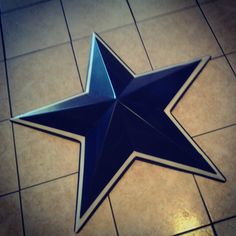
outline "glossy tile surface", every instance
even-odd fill
[[[17,174],[16,170],[16,166],[14,148],[13,142],[12,131],[10,122],[6,121],[0,123],[0,164],[0,195],[4,194],[18,190]]]
[[[220,55],[221,51],[207,25],[199,9],[195,7],[190,9],[161,17],[157,17],[147,21],[142,22],[138,24],[142,37],[153,66],[157,68],[174,64],[178,64],[182,62],[186,62],[195,58],[208,55],[215,56]],[[188,26],[191,25],[191,28]]]
[[[10,116],[9,104],[8,95],[7,83],[6,79],[5,68],[4,62],[0,62],[0,121],[3,120],[8,119]]]
[[[54,0],[41,4],[40,4],[2,15],[2,20],[4,36],[5,43],[6,49],[6,54],[7,58],[13,57],[19,55],[51,46],[65,42],[69,40],[67,32],[66,26],[61,7],[59,0]]]
[[[80,93],[82,91],[80,82],[73,56],[71,48],[69,44],[65,44],[60,46],[41,51],[36,53],[9,60],[7,63],[8,67],[8,73],[11,93],[13,113],[15,115],[23,113],[55,102]]]
[[[228,53],[236,50],[236,16],[235,18],[236,12],[236,1],[232,0],[216,0],[218,1],[213,1],[207,4],[202,5],[202,8],[211,26],[225,53]]]
[[[186,230],[206,224],[209,222],[198,191],[193,179],[192,175],[183,173],[154,165],[148,164],[137,160],[126,173],[111,193],[111,200],[113,207],[118,229],[121,235],[170,235],[175,233],[179,233]]]
[[[184,236],[215,236],[215,234],[214,234],[212,229],[209,225],[209,227],[207,227],[196,230],[193,231],[185,234],[181,234]]]
[[[82,236],[101,236],[99,235],[108,236],[113,236],[117,235],[116,233],[115,226],[113,221],[111,209],[109,203],[108,198],[107,198],[94,214],[89,221],[80,232],[79,235]]]
[[[235,155],[236,151],[236,126],[234,126],[221,130],[214,132],[195,138],[195,140],[200,146],[207,154],[224,175],[227,179],[226,183],[221,183],[214,181],[210,181],[201,177],[197,177],[197,181],[206,203],[213,220],[220,220],[220,219],[232,216],[236,214],[236,187],[235,183],[236,179],[235,167],[236,163]]]
[[[73,39],[91,35],[92,32],[97,32],[97,33],[117,27],[125,25],[133,22],[131,14],[127,5],[125,1],[121,0],[112,1],[108,0],[100,0],[98,2],[91,0],[63,0],[63,4],[65,9],[65,13],[68,21],[70,31]]]
[[[134,13],[135,19],[138,21],[153,17],[160,15],[163,15],[172,12],[180,10],[196,5],[196,3],[192,0],[178,0],[174,1],[170,0],[146,0],[144,5],[143,0],[129,0],[132,9]]]
[[[17,153],[20,176],[21,186],[26,187],[30,186],[53,179],[76,172],[78,171],[78,167],[79,153],[80,147],[79,143],[70,141],[62,138],[51,135],[46,134],[42,132],[35,130],[27,129],[19,125],[14,125],[15,130],[16,142]]]
[[[18,236],[22,236],[23,234],[21,219],[20,211],[19,198],[18,193],[16,193],[11,195],[5,196],[0,199],[0,235]]]
[[[22,191],[23,209],[25,213],[25,228],[27,236],[28,235],[78,235],[73,231],[74,225],[75,203],[76,195],[77,175],[73,175],[45,184],[41,185]],[[115,235],[111,212],[109,208],[108,200],[106,200],[99,210],[94,214],[90,222],[84,227],[79,235]]]
[[[216,232],[217,230],[218,235],[223,236],[234,235],[236,231],[236,219],[234,218],[232,219],[228,219],[230,220],[225,221],[215,224]]]
[[[26,235],[75,235],[73,230],[76,190],[77,178],[76,174],[68,177],[64,178],[42,185],[22,191],[22,201],[24,214]]]
[[[186,93],[173,112],[174,115],[177,119],[192,136],[223,127],[236,122],[236,81],[233,73],[227,62],[224,58],[220,58],[210,61],[208,64]]]

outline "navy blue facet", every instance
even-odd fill
[[[200,62],[198,59],[197,61],[187,64],[162,71],[144,75],[133,80],[130,83],[123,91],[120,97],[120,99],[124,104],[128,105],[130,104],[134,109],[134,106],[144,106],[142,105],[148,106],[152,110],[158,109],[163,111],[175,95],[176,93],[183,85]]]
[[[133,78],[132,74],[128,71],[120,61],[112,55],[110,51],[99,41],[97,41],[100,49],[105,66],[114,90],[116,97],[120,97],[119,96],[127,86],[133,79]]]
[[[116,173],[118,169],[122,166],[133,150],[131,144],[132,143],[127,142],[127,132],[121,121],[121,106],[117,103],[114,108],[112,117],[111,118],[102,147],[97,154],[98,154],[95,167],[93,172],[85,171],[91,168],[89,162],[85,163],[85,167],[84,178],[86,182],[84,182],[83,196],[87,196],[82,199],[81,217],[84,214],[91,204]],[[89,136],[89,138],[94,138],[94,135]],[[86,159],[91,157],[86,155]]]
[[[90,130],[94,128],[100,120],[100,119],[104,119],[106,113],[110,108],[114,102],[113,100],[106,100],[94,103],[94,98],[86,97],[90,99],[87,103],[80,104],[80,97],[73,99],[73,103],[78,104],[78,106],[72,104],[72,108],[55,109],[51,108],[49,112],[45,111],[45,113],[40,112],[40,114],[33,114],[29,116],[22,117],[22,121],[23,120],[39,124],[40,125],[47,126],[52,128],[57,129],[76,134],[84,135]],[[63,103],[57,106],[61,107],[65,107]],[[69,103],[68,101],[64,103]]]

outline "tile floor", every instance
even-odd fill
[[[80,144],[22,126],[9,123],[9,118],[16,115],[71,96],[83,91],[86,83],[86,70],[88,58],[90,32],[96,31],[136,74],[157,68],[187,61],[210,54],[213,58],[190,88],[174,110],[174,115],[221,171],[228,180],[225,184],[197,176],[137,161],[131,167],[78,235],[118,235],[122,236],[145,235],[195,235],[199,236],[208,235],[230,236],[236,234],[236,105],[236,0],[150,0],[144,1],[136,0],[0,0],[1,16],[0,61],[0,236],[17,235],[76,235],[73,231],[78,165]]]

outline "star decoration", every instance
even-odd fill
[[[79,231],[106,196],[132,163],[136,159],[193,173],[222,181],[226,180],[219,171],[173,116],[171,112],[177,103],[208,61],[209,57],[198,59],[188,63],[162,69],[136,76],[106,44],[100,37],[93,33],[88,71],[86,91],[84,93],[56,103],[15,117],[12,121],[45,131],[65,136],[81,142],[81,146],[75,227],[75,231]]]

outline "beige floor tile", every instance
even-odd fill
[[[4,62],[0,62],[0,121],[6,119],[8,119],[10,117],[9,104],[7,88],[6,76],[5,71]]]
[[[24,212],[26,235],[65,235],[78,235],[74,233],[74,220],[77,185],[77,175],[73,175],[65,178],[25,190],[22,193],[23,208]],[[83,235],[89,236],[96,235],[114,235],[114,227],[113,225],[111,211],[107,200],[106,200],[95,213],[90,220],[84,227],[79,235]]]
[[[115,227],[113,221],[111,210],[108,199],[106,199],[97,210],[93,216],[92,216],[84,227],[79,234],[79,236],[115,236],[117,235],[115,229]]]
[[[137,21],[143,20],[152,17],[182,9],[188,7],[196,5],[195,1],[191,0],[174,0],[176,1],[168,0],[146,0],[145,3],[141,0],[129,0],[130,4],[136,20]]]
[[[19,200],[18,193],[10,195],[0,198],[0,235],[3,236],[19,236],[23,235],[22,228]]]
[[[138,74],[146,72],[151,70],[151,68],[146,55],[142,44],[136,28],[134,24],[128,26],[120,28],[119,29],[104,33],[99,34],[103,39],[112,49],[134,72],[134,73]]]
[[[226,57],[229,59],[230,63],[233,68],[233,69],[235,72],[236,74],[236,53],[232,54],[231,54]]]
[[[90,46],[91,41],[91,37],[87,37],[80,40],[73,41],[73,44],[77,61],[79,68],[80,75],[82,82],[84,90],[85,90],[86,84],[86,79],[89,60]]]
[[[138,24],[139,28],[152,63],[156,67],[161,67],[173,64],[177,64],[183,62],[207,55],[215,56],[222,54],[200,11],[196,7],[180,12],[161,17],[158,17]]]
[[[136,161],[126,173],[111,193],[111,200],[118,229],[121,235],[170,235],[188,230],[204,224],[210,223],[201,200],[200,196],[193,179],[192,175],[177,171],[138,161]]]
[[[0,0],[1,11],[4,12],[10,10],[15,9],[19,7],[23,7],[29,5],[29,4],[33,4],[42,1],[40,0],[6,0],[8,1],[4,0]]]
[[[142,73],[151,70],[148,60],[143,47],[136,29],[134,24],[127,26],[114,30],[104,33],[99,34],[102,38],[112,49],[136,74]],[[90,48],[90,41],[91,37],[78,40],[74,41],[74,47],[76,52],[76,56],[78,60],[81,76],[85,88],[86,80],[86,76],[88,64],[88,60]]]
[[[82,91],[71,48],[69,44],[64,44],[64,45],[45,50],[14,59],[8,60],[8,73],[9,77],[12,106],[14,115],[23,113],[52,103],[74,95],[78,94]]]
[[[192,135],[196,135],[232,124],[236,122],[236,81],[233,73],[228,64],[224,58],[219,58],[209,62],[196,80],[191,86],[177,106],[173,112],[174,115],[186,130]]]
[[[215,225],[216,230],[219,236],[228,236],[233,235],[231,236],[235,235],[236,229],[236,218],[235,218],[216,224]]]
[[[185,236],[214,236],[214,234],[212,229],[210,226],[203,228],[184,234],[181,235]]]
[[[3,14],[2,19],[4,35],[6,50],[7,58],[8,58],[26,53],[68,41],[69,39],[62,11],[59,0],[54,0],[44,3],[40,4],[20,10],[5,14]]]
[[[213,221],[228,217],[236,214],[236,184],[235,186],[236,176],[235,168],[236,162],[235,156],[236,150],[236,126],[228,128],[218,131],[201,136],[197,137],[195,140],[202,148],[208,155],[216,166],[217,166],[227,179],[227,183],[219,183],[221,182],[207,180],[206,178],[197,177],[198,182],[205,201],[209,211],[212,217]]]
[[[19,125],[14,125],[15,131],[16,145],[18,158],[18,162],[21,184],[22,187],[26,187],[29,186],[46,181],[78,171],[79,150],[80,146],[79,143],[75,142],[51,135],[47,134],[43,132]]]
[[[63,0],[64,7],[70,30],[73,39],[91,35],[92,32],[96,32],[98,33],[110,29],[131,23],[133,22],[133,20],[129,10],[128,6],[125,1],[121,0],[112,1],[108,0],[101,0],[97,1],[89,0]]]
[[[18,189],[17,176],[15,158],[12,133],[11,126],[11,124],[7,121],[0,123],[0,164],[0,195],[6,193],[10,192],[15,191]]]
[[[40,236],[55,235],[74,235],[74,219],[76,199],[77,174],[71,176],[54,181],[31,188],[22,191],[22,201],[24,216],[25,227],[26,235],[36,235]]]
[[[211,3],[202,5],[202,8],[214,32],[222,47],[226,54],[227,53],[236,50],[236,16],[235,18],[236,12],[236,1],[234,0],[218,0],[216,1],[212,1]]]

